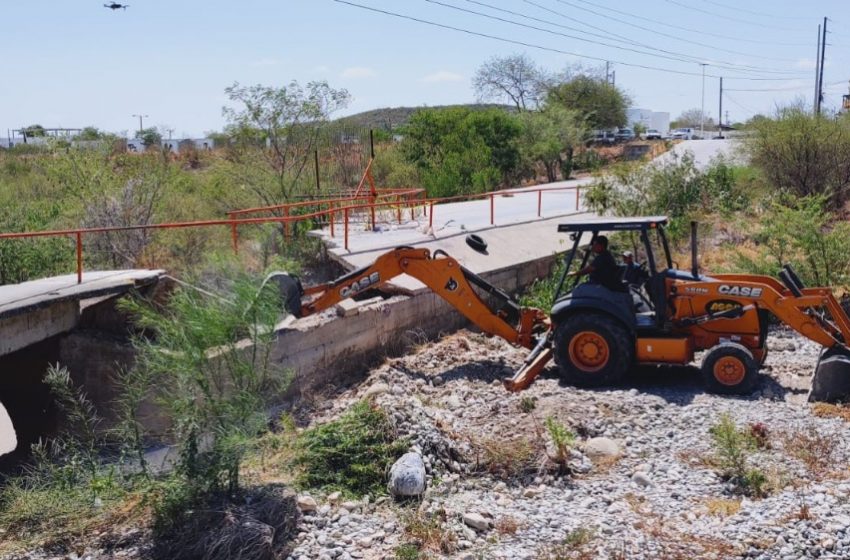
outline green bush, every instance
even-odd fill
[[[524,306],[536,308],[548,313],[554,304],[556,292],[557,288],[565,270],[566,263],[563,258],[559,258],[556,263],[552,271],[548,276],[536,279],[525,294],[520,298],[520,302]]]
[[[774,118],[763,118],[753,123],[752,132],[745,140],[745,146],[754,165],[761,170],[770,185],[782,191],[799,197],[824,196],[830,208],[838,209],[850,195],[850,118],[836,118],[831,115],[816,115],[798,105],[778,109]]]
[[[815,196],[795,200],[775,201],[759,219],[751,236],[757,248],[754,256],[739,249],[735,252],[737,269],[747,272],[775,276],[784,264],[791,264],[805,284],[815,286],[850,286],[850,223],[838,220],[836,215],[826,210],[827,202],[824,196]]]
[[[716,458],[721,474],[728,480],[733,483],[737,490],[745,494],[760,497],[764,495],[767,481],[766,477],[760,469],[749,466],[749,453],[758,446],[749,429],[739,429],[728,414],[723,414],[717,423],[709,429]]]
[[[306,430],[299,438],[296,444],[296,457],[293,463],[301,469],[296,481],[304,487],[343,491],[355,495],[386,493],[386,477],[390,467],[407,450],[408,442],[403,439],[397,439],[384,411],[362,400],[338,419]]]
[[[747,208],[750,201],[746,188],[738,183],[737,179],[740,175],[735,168],[722,158],[717,158],[706,170],[699,170],[695,165],[693,155],[688,152],[680,157],[674,155],[672,160],[664,164],[622,163],[612,167],[608,176],[597,179],[589,188],[585,196],[585,201],[589,209],[599,213],[617,216],[665,215],[671,219],[667,231],[670,238],[675,241],[686,237],[689,221],[697,217],[708,209],[718,209],[726,214]]]

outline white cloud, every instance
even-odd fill
[[[464,81],[464,77],[459,74],[442,70],[425,76],[420,80],[423,82],[429,83],[452,82]]]
[[[341,74],[341,78],[364,78],[373,77],[377,75],[373,69],[366,67],[349,67],[344,70]]]
[[[264,67],[278,65],[279,61],[273,58],[264,58],[251,62],[251,66],[258,67]]]

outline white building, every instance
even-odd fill
[[[646,129],[653,129],[657,130],[662,134],[668,134],[670,125],[670,116],[669,112],[655,112],[649,109],[637,108],[630,108],[626,110],[627,118],[627,126],[633,129],[636,124],[640,124]]]

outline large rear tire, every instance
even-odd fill
[[[746,394],[752,391],[758,379],[759,366],[752,353],[745,347],[736,343],[727,342],[716,345],[707,352],[703,360],[701,371],[706,387],[710,392],[722,394]]]
[[[581,387],[594,387],[613,384],[621,380],[634,361],[634,341],[627,329],[616,319],[607,315],[589,313],[572,315],[565,319],[556,329],[554,335],[554,356],[562,377],[568,383]]]

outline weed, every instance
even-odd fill
[[[478,443],[477,447],[481,450],[483,456],[479,458],[479,468],[483,470],[495,478],[508,481],[524,477],[537,471],[538,467],[537,460],[538,454],[535,447],[529,440],[522,438],[507,440],[499,438],[491,438]]]
[[[542,548],[538,552],[537,556],[538,560],[591,560],[596,558],[595,552],[588,548],[595,536],[594,530],[586,527],[580,527],[571,531],[567,534],[562,542]]]
[[[839,418],[844,420],[850,422],[850,408],[843,404],[821,403],[817,403],[813,405],[812,410],[815,416],[829,418]]]
[[[806,464],[810,471],[816,474],[826,474],[834,465],[834,459],[836,443],[835,437],[823,434],[810,427],[807,431],[801,431],[785,434],[783,444],[786,451],[794,457]]]
[[[532,412],[536,407],[536,398],[526,395],[521,398],[519,405],[521,411],[526,414]]]
[[[434,514],[427,514],[421,511],[416,511],[404,519],[403,526],[405,535],[414,543],[418,551],[425,550],[440,553],[450,553],[455,551],[457,544],[457,536],[446,525],[446,514],[444,510],[440,510]]]
[[[356,495],[385,493],[386,474],[391,466],[407,449],[409,443],[403,439],[397,439],[384,411],[361,400],[338,419],[312,428],[303,432],[296,442],[296,456],[293,463],[302,469],[297,476],[297,483],[306,487],[319,488],[329,491],[339,490]]]
[[[710,515],[721,517],[727,517],[733,515],[739,511],[741,506],[741,501],[737,499],[715,498],[709,498],[706,503],[706,507]]]
[[[419,548],[413,544],[404,544],[397,546],[394,550],[394,556],[395,560],[419,560],[421,557]]]
[[[515,518],[510,515],[499,518],[494,525],[497,532],[502,535],[513,535],[520,529],[520,522]]]
[[[759,422],[749,424],[749,431],[751,440],[757,448],[762,450],[771,448],[770,433],[766,425],[760,422]]]
[[[716,457],[722,475],[733,484],[738,491],[748,495],[763,496],[767,479],[763,472],[756,468],[748,467],[748,451],[756,446],[750,431],[739,429],[728,414],[722,414],[718,423],[711,427],[709,431],[712,438]]]
[[[565,472],[568,470],[568,462],[570,458],[570,452],[575,442],[576,436],[562,424],[558,422],[554,417],[550,416],[545,419],[544,424],[554,447],[555,453],[553,459],[557,465],[560,471]]]

